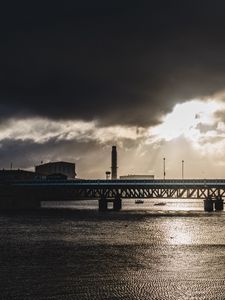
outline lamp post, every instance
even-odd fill
[[[182,179],[184,179],[184,160],[182,160]]]
[[[163,158],[163,175],[164,181],[166,176],[165,165],[165,158]]]

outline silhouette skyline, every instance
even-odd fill
[[[225,146],[225,88],[224,84],[225,70],[224,60],[225,44],[224,40],[225,28],[225,3],[221,1],[208,2],[207,1],[162,1],[152,4],[118,4],[69,1],[59,4],[46,1],[44,7],[40,4],[4,3],[1,10],[1,39],[0,60],[1,64],[0,77],[0,155],[2,168],[9,168],[12,161],[14,167],[30,170],[43,161],[73,161],[77,165],[80,176],[86,178],[104,178],[104,172],[111,167],[109,154],[111,145],[116,144],[120,159],[119,175],[135,173],[153,174],[158,178],[162,177],[162,158],[166,157],[167,177],[181,178],[181,161],[185,161],[185,178],[224,178],[225,154],[223,150]]]

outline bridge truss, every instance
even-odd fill
[[[57,181],[48,181],[43,181],[21,182],[14,185],[18,188],[25,188],[43,196],[45,193],[49,200],[53,199],[57,196],[64,200],[69,199],[98,199],[102,198],[109,199],[122,198],[120,199],[155,198],[167,198],[180,199],[184,198],[189,199],[197,199],[216,198],[218,197],[225,198],[225,180],[91,180]]]

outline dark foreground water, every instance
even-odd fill
[[[172,203],[162,207],[150,206],[136,206],[126,204],[124,210],[118,213],[113,212],[99,213],[93,205],[81,204],[87,209],[44,209],[40,211],[0,212],[0,299],[125,299],[208,299],[225,299],[225,212],[204,213],[200,204],[186,203],[177,205]]]

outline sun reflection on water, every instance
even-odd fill
[[[173,222],[168,223],[166,228],[164,229],[165,231],[165,238],[166,238],[168,243],[170,244],[177,245],[182,245],[193,244],[194,237],[193,234],[194,231],[189,229],[187,225],[187,222],[182,222],[182,219],[178,219],[180,220],[173,220]]]

